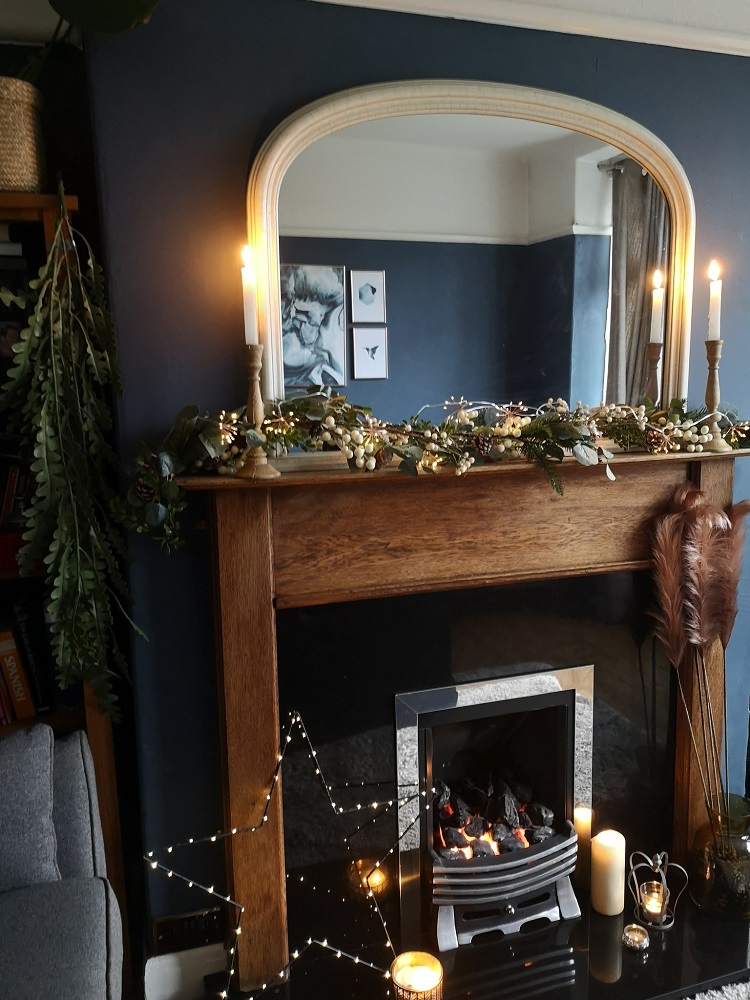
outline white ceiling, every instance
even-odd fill
[[[565,32],[739,55],[750,55],[750,3],[746,0],[606,0],[527,0],[314,0],[321,2],[382,9],[504,24],[522,27]]]
[[[520,26],[744,55],[750,55],[750,3],[746,0],[637,0],[542,0],[316,0],[323,2],[452,17]],[[10,41],[43,41],[50,37],[58,18],[46,0],[0,0],[0,39]]]

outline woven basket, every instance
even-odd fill
[[[10,77],[0,77],[0,191],[40,192],[44,187],[44,154],[40,124],[41,95],[35,87],[25,81]]]

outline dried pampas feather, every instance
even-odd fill
[[[683,620],[683,571],[682,546],[683,513],[668,513],[655,523],[653,553],[653,574],[658,600],[658,609],[653,613],[656,621],[655,632],[662,643],[672,664],[677,668],[682,662],[687,646]]]
[[[728,514],[730,527],[726,534],[722,556],[721,572],[723,595],[722,607],[719,617],[719,635],[722,645],[726,649],[732,633],[738,610],[738,592],[744,543],[746,531],[745,518],[750,511],[750,500],[745,500],[729,508]]]
[[[725,607],[726,590],[723,577],[723,566],[726,547],[726,537],[731,527],[730,518],[723,512],[704,503],[689,509],[685,515],[683,535],[684,582],[683,586],[684,620],[687,642],[706,653],[708,649],[719,636],[721,618]]]

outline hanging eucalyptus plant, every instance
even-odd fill
[[[112,429],[112,394],[121,390],[113,324],[106,302],[103,274],[86,240],[71,228],[61,186],[56,228],[46,261],[26,294],[0,289],[0,300],[24,309],[28,323],[14,349],[14,359],[0,393],[0,409],[7,411],[10,429],[19,433],[21,456],[32,472],[36,486],[25,513],[24,545],[18,556],[23,575],[45,569],[45,605],[60,684],[64,687],[80,679],[90,684],[104,713],[118,715],[112,681],[116,673],[126,674],[126,663],[116,636],[122,619],[138,630],[128,615],[129,591],[120,565],[125,556],[124,545],[108,511],[117,461],[109,441]]]

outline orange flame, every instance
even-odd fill
[[[530,846],[526,837],[525,832],[523,828],[518,828],[514,830],[515,836],[521,841],[524,846],[528,848]]]

